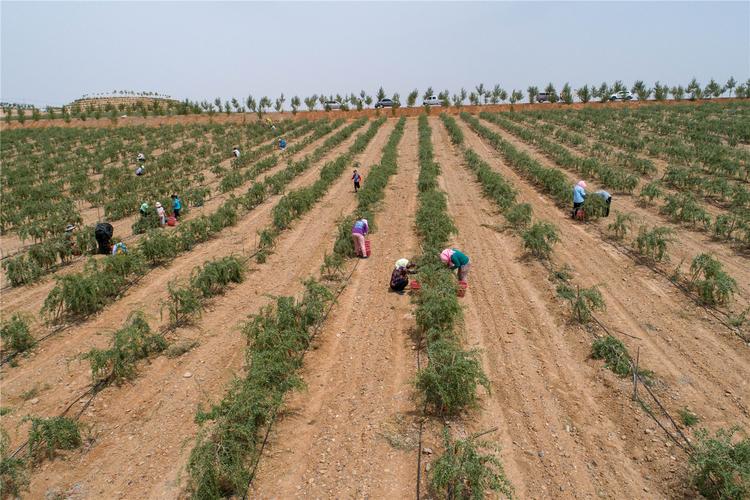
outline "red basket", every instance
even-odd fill
[[[176,226],[177,222],[177,219],[173,216],[171,216],[166,219],[167,226]]]
[[[367,257],[369,257],[371,254],[371,247],[370,240],[365,240],[365,252]]]
[[[421,285],[418,281],[414,280],[413,279],[410,283],[410,286],[411,290],[417,291],[421,290]]]
[[[457,291],[457,296],[462,297],[464,297],[467,289],[468,287],[468,283],[464,281],[459,281]]]

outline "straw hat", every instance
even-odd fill
[[[155,208],[161,208],[162,206],[160,202],[156,202],[155,206],[157,207]]]

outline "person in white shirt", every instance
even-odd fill
[[[157,202],[155,206],[156,206],[156,211],[159,218],[159,223],[161,227],[165,226],[166,222],[166,213],[163,207],[160,202]]]
[[[239,158],[240,156],[240,152],[238,148],[236,147],[234,147],[232,152],[235,158]]]
[[[145,162],[145,155],[142,153],[138,153],[137,157],[137,161],[140,162]]]

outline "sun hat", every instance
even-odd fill
[[[160,202],[156,202],[155,206],[158,208],[161,208],[162,206]]]
[[[448,249],[445,249],[441,252],[440,257],[441,261],[446,264],[449,263],[450,260],[454,252],[452,249],[446,248]]]
[[[68,224],[65,229],[66,232],[73,231],[75,229],[75,225],[71,224]]]
[[[581,180],[576,184],[579,186],[583,188],[586,188],[587,186],[586,182],[582,180]]]
[[[401,267],[402,267],[406,268],[409,264],[409,260],[405,258],[400,258],[402,259],[397,260],[395,264],[395,268],[397,269]]]

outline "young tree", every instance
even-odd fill
[[[418,91],[419,90],[415,89],[408,94],[407,101],[407,106],[412,108],[415,104],[418,97]]]
[[[283,106],[286,100],[284,93],[281,93],[281,94],[277,100],[276,98],[275,105],[275,109],[277,112],[281,112],[283,110]]]
[[[432,96],[434,93],[432,86],[428,87],[423,96],[423,100],[425,100]]]
[[[602,103],[610,100],[610,96],[614,89],[610,89],[606,82],[602,82],[602,83],[597,90],[597,98],[599,98]]]
[[[53,120],[51,119],[55,119],[55,115],[54,108],[51,106],[47,106],[46,109],[48,119]]]
[[[25,111],[20,105],[17,109],[17,116],[18,122],[22,124],[25,123]]]
[[[529,86],[527,89],[528,99],[530,104],[534,104],[536,101],[536,96],[537,96],[539,92],[538,87],[534,86]]]
[[[373,100],[371,96],[367,95],[364,100],[365,103],[368,107],[372,104]]]
[[[298,94],[297,96],[292,97],[291,103],[292,107],[292,115],[296,115],[300,105],[303,101],[300,101]]]
[[[304,99],[304,102],[309,111],[313,111],[316,105],[318,97],[317,95],[313,95]]]
[[[32,108],[32,120],[35,121],[39,121],[41,118],[41,114],[39,110],[34,106]]]
[[[679,86],[674,86],[670,89],[670,93],[671,93],[674,100],[679,101],[683,99],[685,94],[685,89],[681,86],[677,85]]]
[[[225,101],[224,104],[224,110],[226,115],[229,115],[231,112],[231,105],[229,101]]]
[[[749,96],[748,94],[749,88],[748,86],[744,84],[739,84],[736,89],[735,96],[738,98],[745,98]]]
[[[214,99],[214,104],[219,112],[221,111],[222,107],[222,102],[220,98],[218,97]]]
[[[392,97],[393,104],[392,109],[392,114],[395,115],[396,109],[400,108],[401,104],[400,103],[400,97],[399,93],[394,93]]]
[[[231,103],[235,111],[235,112],[239,112],[240,106],[240,104],[238,100],[237,99],[233,97],[231,100]]]
[[[668,97],[669,89],[667,85],[662,86],[658,80],[654,85],[654,89],[653,92],[655,100],[659,101],[663,101]]]
[[[257,108],[257,104],[255,99],[250,95],[249,95],[246,100],[246,104],[247,108],[251,113],[255,113]]]
[[[581,102],[586,103],[590,101],[592,97],[591,92],[587,84],[584,85],[576,90],[576,95]]]
[[[500,101],[503,102],[508,98],[508,92],[503,89],[501,89],[499,95]]]
[[[499,84],[495,84],[491,92],[490,93],[490,100],[491,104],[498,104],[500,100],[500,95],[502,91],[502,89],[500,85]]]
[[[549,102],[554,103],[555,103],[559,100],[554,86],[551,82],[545,87],[545,92],[547,92],[548,96]]]
[[[269,108],[272,104],[270,100],[267,96],[263,96],[260,100],[259,99],[257,112],[259,120],[261,117],[262,119],[262,114],[264,113],[266,108]]]
[[[729,92],[729,98],[730,96],[731,98],[733,89],[736,87],[736,82],[733,76],[731,76],[728,81],[727,81],[725,86],[726,88]]]
[[[560,97],[563,103],[568,104],[573,104],[573,92],[568,82],[566,82],[561,90]]]
[[[386,98],[386,94],[382,86],[378,89],[377,95],[376,93],[377,98],[379,101]]]
[[[479,104],[479,99],[481,99],[485,94],[485,88],[483,83],[480,83],[479,85],[475,87],[476,93],[478,97],[477,103],[478,102]],[[485,100],[485,105],[486,103],[486,98]]]
[[[702,90],[700,85],[694,77],[686,88],[687,93],[690,94],[690,100],[702,99]]]
[[[441,106],[445,107],[449,107],[450,105],[450,95],[448,90],[447,89],[437,95],[441,103]]]
[[[638,79],[633,85],[631,89],[631,93],[636,94],[639,100],[644,101],[648,99],[651,94],[652,90],[646,86],[644,82]]]
[[[520,90],[513,90],[510,95],[509,99],[511,104],[512,105],[519,101],[523,99],[523,92]]]
[[[471,104],[476,106],[479,105],[479,97],[476,93],[472,91],[469,95],[469,100]]]
[[[706,97],[711,97],[718,98],[722,94],[724,90],[720,84],[719,84],[712,78],[705,88],[704,95]]]
[[[625,85],[621,80],[616,80],[612,87],[612,93],[614,94],[618,94],[618,93],[627,91],[627,87]]]
[[[454,107],[459,108],[461,107],[462,101],[459,95],[455,94],[453,94],[452,97],[452,103]]]

